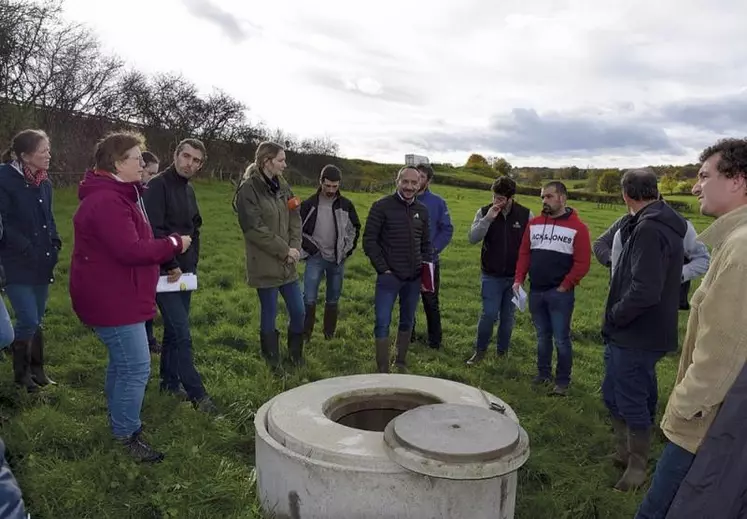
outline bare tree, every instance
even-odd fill
[[[246,106],[239,101],[222,91],[217,90],[201,103],[201,114],[198,132],[203,140],[210,141],[220,138],[227,140],[236,140],[238,131],[242,129],[245,119]]]

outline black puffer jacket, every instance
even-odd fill
[[[430,240],[428,211],[424,204],[416,200],[409,204],[396,193],[380,199],[373,204],[368,215],[363,236],[363,249],[377,272],[381,274],[389,270],[401,280],[412,280],[420,276],[422,263],[433,261],[433,253]]]

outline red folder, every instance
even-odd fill
[[[421,269],[421,292],[429,292],[431,293],[435,291],[435,270],[434,263],[430,262],[423,262]]]

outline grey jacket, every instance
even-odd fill
[[[685,255],[689,262],[683,265],[681,279],[683,283],[701,276],[707,272],[710,262],[710,254],[705,244],[697,239],[697,232],[690,221],[686,219],[687,229],[683,244]],[[593,252],[598,261],[603,265],[611,268],[611,274],[613,274],[618,262],[623,247],[619,230],[632,215],[626,214],[617,220],[601,235],[593,243]]]

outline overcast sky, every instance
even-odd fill
[[[302,137],[326,135],[340,144],[343,156],[402,163],[404,153],[421,153],[435,162],[463,163],[471,152],[503,156],[516,165],[636,166],[650,164],[695,162],[700,150],[722,136],[747,136],[747,0],[534,0],[530,2],[478,0],[378,0],[374,1],[306,0],[131,0],[114,11],[107,1],[66,0],[67,17],[88,24],[108,49],[145,72],[181,72],[207,93],[217,86],[245,102],[252,118]]]

